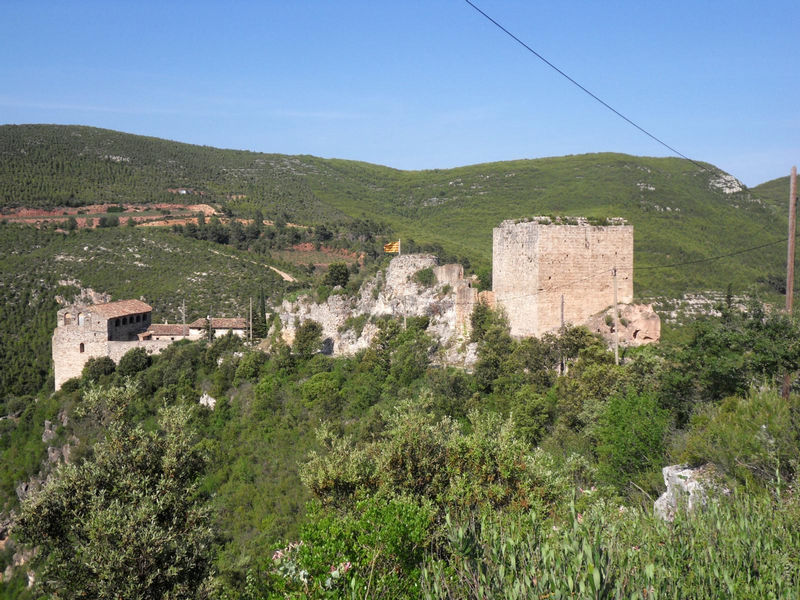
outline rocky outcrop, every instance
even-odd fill
[[[322,326],[325,351],[334,355],[352,354],[368,347],[378,330],[375,319],[388,315],[396,318],[425,316],[429,318],[428,332],[437,338],[446,352],[462,346],[465,351],[469,330],[469,318],[477,298],[477,291],[473,286],[473,280],[464,278],[463,267],[459,264],[438,266],[436,256],[424,254],[410,254],[396,257],[390,263],[385,273],[380,272],[372,279],[363,284],[357,296],[349,297],[335,292],[323,303],[314,303],[307,295],[294,302],[284,301],[278,312],[281,323],[281,335],[288,344],[293,342],[297,326],[310,318]],[[432,269],[433,285],[421,284],[414,275],[425,269]]]
[[[705,506],[709,498],[715,495],[731,493],[728,489],[724,487],[721,476],[714,465],[707,464],[696,468],[691,468],[686,465],[675,465],[663,467],[662,472],[667,490],[654,502],[654,509],[655,515],[669,522],[673,521],[679,509],[683,509],[689,512]]]
[[[634,347],[657,342],[660,338],[661,323],[660,318],[651,305],[621,304],[619,308],[619,341],[622,346]],[[586,324],[590,331],[601,334],[609,343],[613,342],[615,334],[614,329],[614,320],[613,307],[609,308],[591,317]]]
[[[207,392],[204,392],[198,401],[199,405],[200,405],[213,411],[215,408],[217,401],[214,397],[210,396]]]
[[[46,443],[56,437],[56,434],[54,424],[48,420],[44,420],[44,430],[41,437],[42,442]]]
[[[287,344],[293,343],[297,326],[307,320],[314,320],[322,326],[323,352],[334,355],[351,355],[368,347],[378,330],[376,319],[386,316],[400,319],[404,317],[425,316],[429,318],[428,332],[439,341],[440,352],[436,360],[446,364],[470,368],[476,362],[476,348],[468,343],[471,314],[477,302],[496,308],[494,292],[478,292],[475,278],[465,278],[462,264],[438,265],[435,255],[409,254],[394,258],[386,270],[363,284],[356,297],[345,296],[338,288],[324,303],[316,303],[307,295],[292,302],[284,301],[277,311],[281,326],[281,336]],[[650,305],[629,305],[620,305],[620,340],[623,345],[636,346],[658,341],[660,334],[660,319]],[[609,309],[592,317],[586,325],[593,331],[600,333],[610,342],[614,336],[612,311]],[[424,285],[415,275],[425,269],[432,269],[433,285]]]

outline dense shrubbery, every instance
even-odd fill
[[[605,502],[596,502],[584,513],[573,510],[555,525],[534,515],[510,519],[489,518],[465,524],[450,524],[443,558],[430,555],[423,571],[421,597],[428,599],[455,599],[602,598],[710,598],[719,597],[756,599],[794,597],[800,583],[800,527],[797,520],[800,509],[796,495],[771,498],[765,494],[743,495],[713,503],[700,513],[679,516],[674,523],[665,523],[638,509],[626,508]]]
[[[174,407],[161,410],[158,431],[146,431],[124,419],[127,405],[134,400],[135,390],[128,388],[92,389],[83,399],[85,409],[107,423],[108,433],[93,447],[91,456],[79,464],[65,465],[39,492],[28,497],[22,506],[15,530],[18,540],[37,546],[36,563],[39,588],[55,597],[127,597],[192,599],[204,597],[211,565],[210,507],[197,492],[199,479],[205,467],[203,452],[192,441],[187,408]]]
[[[743,330],[750,341],[745,373],[735,370],[738,389],[778,380],[784,371],[796,368],[793,325],[776,315],[731,312],[697,325],[697,333],[684,346],[630,350],[619,367],[598,339],[579,327],[537,340],[512,340],[498,314],[475,311],[479,361],[473,374],[431,365],[435,345],[425,333],[426,320],[381,320],[372,346],[354,357],[333,359],[318,353],[319,334],[309,326],[308,347],[292,349],[277,343],[269,355],[252,349],[235,335],[198,343],[178,342],[154,358],[130,352],[114,371],[88,372],[49,400],[15,399],[5,409],[19,415],[18,421],[2,421],[2,486],[10,508],[15,483],[38,471],[47,447],[41,440],[43,418],[58,423],[55,445],[75,434],[74,460],[96,460],[95,442],[109,436],[114,411],[96,409],[97,388],[132,381],[138,391],[121,408],[125,422],[156,432],[161,409],[194,405],[203,391],[217,399],[215,410],[198,409],[184,427],[199,438],[209,461],[196,496],[214,512],[216,593],[226,598],[303,597],[470,598],[568,594],[634,597],[683,593],[702,598],[720,589],[738,597],[780,596],[799,583],[794,550],[779,553],[776,548],[798,548],[798,505],[792,490],[798,468],[797,399],[786,405],[774,391],[739,393],[720,400],[704,382],[723,376],[731,358],[728,345],[709,340],[732,339]],[[660,492],[660,467],[683,460],[695,464],[713,461],[734,493],[702,513],[667,524],[652,519],[652,496]],[[764,545],[750,549],[736,540],[761,539]]]

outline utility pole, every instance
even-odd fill
[[[565,301],[564,294],[561,294],[561,324],[560,333],[563,338],[565,331]],[[560,355],[561,354],[559,363],[561,375],[565,374],[565,367],[566,365],[564,356],[562,351],[560,351]]]
[[[789,220],[789,225],[787,251],[787,269],[786,292],[786,311],[790,318],[792,317],[793,305],[794,272],[795,254],[796,220],[797,196],[796,178],[797,174],[797,169],[794,165],[791,170],[790,179]],[[787,373],[784,377],[782,389],[782,397],[788,401],[791,384],[791,375]]]
[[[613,310],[614,314],[614,329],[615,333],[614,340],[615,365],[619,365],[619,319],[617,299],[618,292],[617,289],[617,270],[615,265],[612,269],[613,279],[613,296],[614,306]]]
[[[184,337],[188,337],[188,334],[186,326],[186,320],[185,303],[185,299],[183,299],[182,302],[181,310],[182,318],[182,332]]]
[[[794,165],[791,170],[790,181],[789,220],[787,263],[786,307],[787,312],[791,315],[793,305],[794,270],[795,254],[796,218],[796,207],[797,203],[796,182],[796,168]]]

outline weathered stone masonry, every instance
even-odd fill
[[[496,303],[504,309],[509,318],[512,336],[538,336],[561,327],[561,306],[562,294],[564,299],[564,319],[566,323],[581,324],[613,304],[613,280],[611,270],[617,268],[618,302],[623,305],[633,300],[633,226],[621,224],[594,226],[584,221],[577,224],[552,224],[535,220],[518,223],[508,220],[493,230],[493,290]]]
[[[188,325],[152,324],[151,320],[152,308],[144,302],[137,300],[124,300],[87,306],[80,304],[61,309],[58,313],[57,326],[52,339],[52,351],[55,375],[55,390],[60,389],[64,382],[73,377],[79,377],[86,362],[91,358],[108,357],[117,362],[131,349],[141,347],[154,354],[159,353],[173,342],[182,339],[199,339],[205,335],[205,318]],[[231,332],[242,337],[246,334],[247,324],[243,318],[212,318],[211,327],[217,336]]]
[[[158,352],[169,344],[168,342],[140,341],[140,334],[148,329],[151,324],[152,307],[138,300],[126,300],[89,306],[71,306],[58,311],[58,319],[52,342],[52,352],[55,376],[55,390],[60,389],[64,382],[71,378],[80,376],[84,365],[91,358],[107,356],[118,362],[122,355],[133,347],[142,346],[153,352]]]

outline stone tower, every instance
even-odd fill
[[[633,228],[620,219],[613,219],[609,225],[591,225],[586,219],[570,218],[554,222],[544,216],[525,222],[505,221],[493,231],[493,291],[497,305],[503,307],[510,321],[511,334],[518,337],[537,336],[557,330],[561,325],[563,294],[564,322],[574,324],[583,324],[593,315],[613,305],[613,285],[612,268],[617,267],[618,303],[630,303],[633,298]]]
[[[86,362],[91,358],[108,356],[116,360],[130,348],[130,342],[139,339],[139,334],[147,330],[151,323],[151,307],[145,303],[138,300],[126,300],[88,306],[75,305],[59,310],[57,324],[52,340],[52,355],[54,363],[55,389],[58,390],[65,381],[73,377],[79,377]]]

